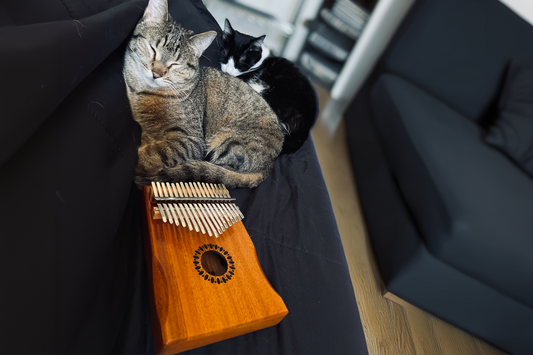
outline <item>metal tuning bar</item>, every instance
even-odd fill
[[[171,183],[151,182],[152,191],[151,198],[151,202],[155,205],[152,209],[152,218],[157,219],[161,219],[165,223],[175,224],[176,226],[180,226],[206,234],[217,237],[232,225],[245,217],[234,203],[235,199],[231,197],[227,188],[221,184],[209,184],[201,182],[187,182]]]

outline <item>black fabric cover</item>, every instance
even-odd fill
[[[499,113],[494,123],[489,129],[487,136],[485,138],[486,142],[502,150],[521,167],[533,177],[533,60],[530,65],[524,64],[522,60],[513,60],[510,64],[506,77],[502,93],[501,93],[498,104]]]
[[[131,117],[122,76],[123,47],[147,4],[147,0],[46,0],[13,0],[0,3],[0,67],[5,68],[0,86],[0,182],[3,187],[0,211],[0,330],[0,353],[12,354],[73,353],[102,354],[149,354],[154,352],[148,303],[140,225],[139,191],[131,186],[141,130]],[[279,158],[271,176],[256,189],[238,189],[232,192],[246,217],[245,224],[254,242],[264,271],[289,308],[289,314],[278,326],[192,351],[196,353],[259,354],[322,354],[326,353],[367,354],[365,341],[347,266],[335,221],[312,141],[308,140],[299,152]],[[174,0],[169,5],[172,16],[196,33],[220,28],[200,1]],[[204,55],[200,64],[217,66],[217,49],[213,46]]]

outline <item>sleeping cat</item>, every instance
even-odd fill
[[[135,181],[139,187],[154,181],[198,181],[224,184],[228,187],[255,187],[268,176],[283,145],[283,134],[277,122],[277,117],[260,95],[243,82],[229,75],[212,68],[199,66],[199,58],[218,34],[213,31],[195,35],[175,22],[168,13],[167,0],[150,0],[143,17],[136,26],[126,51],[123,71],[129,100],[134,119],[142,126],[142,136]]]
[[[316,121],[318,112],[318,102],[315,91],[307,77],[303,75],[295,65],[287,59],[278,57],[269,57],[269,50],[262,44],[265,36],[253,37],[234,30],[226,18],[220,53],[220,61],[222,70],[246,82],[266,100],[276,114],[285,136],[282,153],[290,153],[299,149],[307,138],[310,130]]]

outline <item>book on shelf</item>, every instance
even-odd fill
[[[369,16],[368,12],[362,7],[357,4],[356,2],[349,0],[336,0],[334,7],[336,7],[344,11],[349,15],[352,17],[359,17],[363,19],[363,20],[367,20]]]
[[[308,38],[308,43],[314,48],[319,51],[324,55],[336,61],[342,62],[346,60],[354,44],[354,41],[340,34],[323,23],[319,23],[316,27],[310,34]]]
[[[320,80],[323,84],[328,85],[332,85],[336,79],[341,69],[341,64],[334,64],[330,63],[326,60],[320,56],[315,54],[308,51],[304,51],[300,57],[300,65],[307,71]]]
[[[339,32],[345,35],[352,40],[357,40],[361,32],[361,29],[356,29],[337,17],[332,13],[330,9],[326,8],[322,8],[320,11],[320,16],[324,21],[326,23]]]
[[[337,0],[334,4],[330,12],[348,25],[357,30],[361,31],[366,24],[368,20],[369,14],[363,9],[353,2],[349,0]]]

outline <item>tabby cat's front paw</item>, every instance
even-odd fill
[[[135,171],[135,175],[141,177],[150,177],[157,176],[160,171],[162,170],[163,166],[150,166],[139,164],[137,164]]]
[[[137,187],[141,190],[142,190],[144,186],[149,185],[151,185],[152,181],[161,181],[159,180],[158,180],[157,176],[137,176],[137,174],[134,178],[134,182]]]

